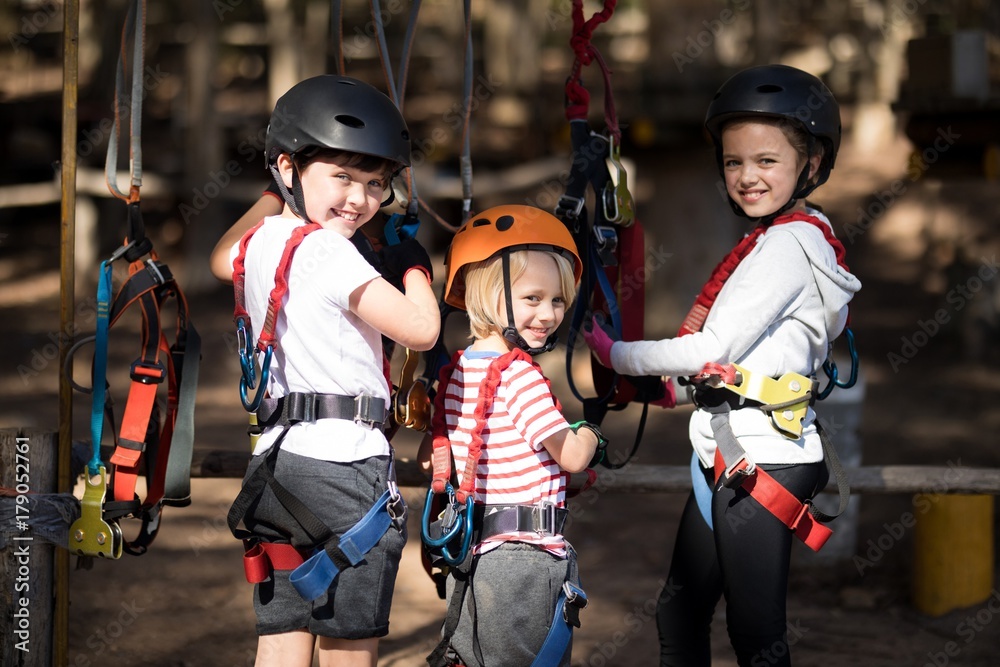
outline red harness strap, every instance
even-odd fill
[[[294,570],[309,558],[309,553],[305,550],[301,550],[287,543],[263,542],[255,542],[251,540],[244,540],[244,568],[247,581],[252,584],[260,583],[270,578],[273,571]]]
[[[757,466],[752,474],[745,476],[741,486],[752,497],[785,525],[812,550],[819,551],[832,534],[832,529],[817,521],[809,511],[809,505],[801,502],[790,492],[764,470]],[[717,448],[715,458],[714,474],[716,484],[726,470],[726,465],[721,454]],[[743,458],[730,473],[738,474],[746,470],[748,466],[747,460]]]
[[[715,268],[699,294],[679,330],[678,337],[700,331],[710,310],[723,286],[738,265],[754,248],[759,237],[772,227],[792,222],[806,222],[820,229],[835,252],[838,263],[843,269],[848,270],[845,260],[846,251],[842,243],[837,239],[828,225],[814,216],[799,211],[780,216],[769,224],[759,224],[737,244]]]

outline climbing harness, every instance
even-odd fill
[[[585,420],[600,425],[609,410],[623,410],[631,402],[643,403],[633,448],[625,459],[615,464],[606,458],[602,465],[612,468],[624,467],[634,455],[642,438],[649,404],[665,397],[662,378],[621,376],[593,361],[590,366],[597,396],[584,397],[573,380],[572,362],[577,334],[594,312],[606,312],[608,321],[620,339],[637,340],[643,339],[645,255],[643,228],[636,216],[633,197],[629,191],[627,173],[621,158],[621,136],[611,87],[610,70],[591,40],[594,30],[613,15],[617,0],[605,0],[601,9],[588,19],[584,19],[582,0],[572,0],[573,29],[570,44],[576,57],[565,87],[566,116],[570,126],[572,157],[566,189],[554,211],[573,234],[585,267],[569,328],[566,356],[567,376],[572,393],[583,404]],[[587,120],[590,96],[581,79],[582,68],[597,62],[604,82],[604,117],[606,130],[603,134],[592,131]],[[586,202],[588,185],[592,191],[594,202],[593,223],[589,221]]]
[[[79,555],[118,559],[124,551],[136,556],[145,552],[158,532],[163,505],[182,506],[190,505],[190,471],[194,438],[194,401],[200,357],[200,338],[189,318],[187,301],[169,268],[157,256],[145,231],[140,210],[141,166],[141,115],[145,2],[139,0],[129,5],[117,70],[115,100],[115,131],[110,135],[106,165],[107,184],[113,195],[127,203],[128,229],[124,244],[101,264],[98,283],[96,334],[75,343],[68,356],[66,370],[69,374],[71,357],[82,344],[94,341],[93,385],[88,391],[70,380],[75,388],[92,393],[91,428],[93,455],[88,463],[80,518],[70,526],[68,550]],[[132,305],[137,305],[143,315],[139,357],[130,365],[131,382],[119,432],[107,465],[100,454],[104,420],[114,423],[106,377],[109,331]],[[131,185],[126,195],[117,186],[118,136],[123,113],[130,114]],[[176,319],[173,344],[168,341],[161,316],[165,303],[175,301]],[[112,300],[112,265],[123,257],[129,263],[128,274]],[[132,541],[124,539],[119,522],[125,517],[139,518],[142,527]],[[126,90],[125,77],[129,59],[126,42],[132,42],[132,93]],[[146,479],[146,498],[140,499],[136,493],[137,478],[144,468]],[[156,402],[162,385],[166,387],[163,408]]]
[[[473,501],[483,443],[483,432],[504,370],[517,360],[537,367],[531,356],[516,346],[510,351],[494,359],[479,386],[474,414],[476,424],[473,429],[461,481],[457,489],[453,486],[455,471],[445,417],[445,398],[452,373],[462,354],[460,350],[441,371],[432,422],[433,449],[432,454],[433,475],[421,520],[421,540],[433,566],[453,569],[459,574],[450,601],[441,641],[427,659],[433,667],[454,664],[451,660],[450,641],[458,625],[473,566],[471,547],[495,536],[515,532],[530,532],[540,535],[561,535],[568,515],[567,510],[545,501],[532,505],[476,505]],[[533,663],[539,667],[557,664],[570,644],[573,627],[579,627],[579,610],[587,605],[586,593],[574,583],[577,579],[575,554],[569,549],[567,578],[560,593],[549,632]],[[436,520],[431,520],[433,510],[440,510]],[[443,503],[436,502],[441,493],[446,497]],[[445,598],[443,586],[439,586],[439,596]]]
[[[313,601],[327,592],[340,572],[362,562],[366,553],[376,546],[386,532],[394,525],[398,530],[405,524],[406,508],[395,482],[394,468],[391,458],[387,489],[360,520],[340,535],[336,535],[301,501],[275,479],[274,469],[281,443],[288,431],[287,426],[266,454],[261,464],[244,483],[227,516],[227,523],[232,534],[244,544],[244,566],[247,582],[256,584],[267,580],[275,570],[291,570],[290,582],[304,600]],[[280,503],[304,529],[315,547],[308,549],[295,547],[289,543],[266,542],[239,526],[251,506],[269,487]]]
[[[802,423],[810,406],[827,395],[834,385],[846,387],[856,382],[857,366],[853,335],[849,335],[853,361],[850,380],[838,383],[834,364],[830,383],[823,393],[818,391],[818,381],[797,373],[788,373],[778,378],[769,377],[736,364],[707,363],[701,372],[685,380],[694,403],[711,414],[710,421],[717,447],[714,464],[714,477],[717,487],[742,488],[783,523],[811,549],[818,551],[833,533],[826,525],[846,509],[850,494],[849,486],[835,449],[819,423],[816,428],[821,440],[827,467],[837,482],[840,501],[837,513],[827,514],[817,509],[809,499],[802,503],[770,475],[751,460],[733,433],[729,421],[730,410],[756,408],[768,415],[772,426],[779,434],[791,440],[798,440],[802,434]],[[681,326],[678,336],[688,335],[700,331],[710,310],[727,279],[753,248],[761,235],[774,226],[794,222],[806,222],[820,229],[834,250],[839,265],[846,269],[845,250],[827,225],[812,215],[796,212],[779,216],[768,224],[758,224],[723,260],[713,271]],[[710,526],[709,495],[705,494],[699,467],[692,460],[692,479],[700,510]]]
[[[239,352],[241,364],[240,394],[245,408],[254,415],[249,431],[252,436],[260,435],[267,427],[280,426],[284,429],[255,472],[243,485],[229,512],[228,524],[233,535],[244,542],[244,566],[248,583],[259,583],[266,580],[273,570],[294,570],[289,580],[303,598],[311,601],[325,593],[340,571],[358,564],[369,550],[375,546],[389,527],[405,520],[405,507],[391,474],[388,488],[362,519],[342,535],[336,536],[309,509],[274,478],[274,466],[281,443],[291,425],[329,418],[350,420],[370,428],[383,428],[388,418],[385,400],[368,395],[350,396],[293,392],[278,398],[266,397],[268,371],[277,342],[275,331],[282,302],[288,290],[288,277],[295,252],[306,236],[322,228],[316,223],[308,223],[295,228],[286,243],[279,260],[263,326],[255,348],[250,348],[252,325],[245,304],[245,257],[250,240],[262,225],[263,221],[248,231],[241,240],[234,266],[233,282],[236,305],[234,317],[241,342]],[[238,527],[250,506],[268,487],[317,544],[315,553],[284,543],[265,542]],[[256,378],[255,357],[262,354],[261,376]],[[248,399],[248,389],[255,389],[255,382],[260,382],[252,399]]]

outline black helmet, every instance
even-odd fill
[[[405,121],[394,103],[385,95],[367,83],[344,76],[322,75],[304,80],[291,88],[277,101],[268,126],[265,148],[267,166],[273,165],[280,153],[294,154],[308,148],[328,148],[373,156],[396,162],[402,167],[410,166],[410,137]]]
[[[784,65],[766,65],[746,69],[734,75],[723,84],[713,98],[706,114],[705,127],[715,143],[720,172],[722,170],[721,147],[721,130],[726,121],[739,117],[761,115],[788,119],[797,123],[812,137],[822,142],[825,151],[815,181],[807,187],[803,182],[793,199],[803,198],[827,180],[835,162],[841,139],[841,123],[838,103],[829,89],[820,79],[804,71]]]

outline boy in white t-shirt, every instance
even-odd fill
[[[474,536],[466,562],[452,568],[447,585],[451,604],[440,647],[428,659],[429,663],[525,667],[537,658],[553,624],[566,624],[556,609],[561,604],[582,606],[584,598],[565,584],[578,585],[574,552],[562,534],[568,473],[583,471],[593,461],[598,446],[607,444],[596,427],[583,423],[571,426],[532,355],[552,349],[557,331],[572,300],[583,268],[571,234],[557,218],[534,207],[498,206],[472,217],[456,234],[448,254],[445,302],[468,311],[472,342],[443,374],[436,397],[432,432],[435,481],[441,483],[450,476],[452,455],[457,473],[459,502],[472,498]],[[547,665],[569,665],[570,647],[562,642]],[[432,456],[427,438],[420,457],[426,467]],[[559,596],[565,589],[571,599],[565,602]]]
[[[388,198],[391,175],[409,164],[410,144],[406,124],[389,98],[362,81],[338,76],[318,76],[299,83],[278,100],[268,126],[266,160],[285,204],[281,215],[267,218],[232,248],[237,305],[273,355],[261,382],[268,393],[256,411],[261,432],[239,496],[230,512],[230,527],[245,540],[247,577],[256,583],[254,601],[259,639],[257,665],[310,666],[317,648],[323,665],[376,666],[379,637],[386,635],[393,585],[406,536],[402,501],[394,487],[390,446],[383,432],[390,391],[383,371],[382,334],[411,349],[428,350],[438,338],[440,321],[427,254],[414,240],[399,244],[383,257],[383,272],[398,273],[406,292],[401,292],[380,276],[349,240]],[[344,531],[365,528],[349,540]],[[241,519],[250,532],[235,530]]]

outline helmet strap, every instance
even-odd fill
[[[502,266],[504,285],[504,292],[508,325],[502,330],[501,334],[505,341],[514,347],[522,350],[531,356],[537,355],[553,350],[557,342],[557,334],[550,335],[543,346],[535,348],[530,347],[523,337],[518,333],[515,323],[512,303],[510,269],[510,250],[505,248],[502,252]]]
[[[277,166],[276,162],[272,163],[269,168],[281,194],[284,201],[295,215],[303,219],[307,222],[312,222],[306,213],[303,192],[298,172],[298,168],[294,160],[292,160],[292,190],[289,190],[285,184]]]

